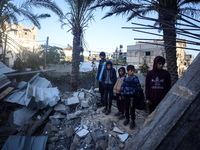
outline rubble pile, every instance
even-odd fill
[[[37,73],[29,82],[20,82],[17,88],[4,97],[5,103],[11,104],[12,102],[15,107],[6,110],[11,112],[9,112],[8,122],[0,125],[5,127],[4,134],[8,137],[7,141],[0,140],[1,144],[4,142],[2,149],[9,149],[10,146],[20,145],[23,147],[27,147],[27,142],[37,149],[44,149],[44,147],[49,150],[92,150],[112,150],[123,149],[129,141],[136,133],[147,117],[147,112],[140,110],[136,110],[136,126],[134,130],[130,130],[129,126],[123,126],[123,120],[118,120],[118,117],[114,116],[117,111],[115,100],[114,100],[110,115],[105,115],[102,111],[103,107],[99,108],[96,106],[96,102],[100,100],[100,94],[98,93],[98,89],[89,89],[91,90],[81,89],[76,92],[66,92],[60,93],[57,88],[53,88],[50,82],[44,78],[39,77]],[[0,129],[0,135],[4,132]],[[33,142],[36,138],[39,142]]]

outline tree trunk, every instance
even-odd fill
[[[78,87],[79,79],[79,70],[80,58],[80,54],[81,46],[80,48],[81,36],[81,31],[78,29],[74,29],[73,34],[74,38],[73,36],[73,44],[72,59],[72,65],[71,80],[71,91],[77,91]]]
[[[178,79],[177,65],[176,48],[176,32],[175,28],[173,28],[173,27],[169,29],[171,30],[165,29],[163,29],[163,40],[164,40],[166,56],[167,68],[171,76],[171,84],[174,85]],[[162,26],[165,28],[169,28],[168,26]],[[167,37],[171,37],[170,39]],[[172,25],[174,26],[174,24]]]
[[[171,82],[172,86],[175,84],[178,79],[177,65],[176,48],[176,35],[175,22],[175,18],[177,14],[177,6],[176,1],[172,1],[167,4],[162,0],[158,2],[163,6],[161,8],[160,6],[159,15],[159,19],[163,20],[163,22],[168,22],[166,23],[161,23],[161,25],[163,29],[163,38],[165,46],[166,60],[167,64],[167,68],[171,76]],[[169,21],[170,23],[170,24],[168,23]]]

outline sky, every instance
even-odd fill
[[[126,21],[128,16],[113,16],[105,19],[101,19],[106,13],[109,9],[103,10],[99,9],[94,12],[94,16],[95,21],[90,22],[88,27],[85,32],[85,40],[87,44],[86,50],[96,51],[99,52],[104,51],[110,53],[114,52],[116,48],[123,44],[123,51],[127,51],[127,45],[134,45],[136,41],[135,42],[134,38],[142,38],[159,39],[160,37],[142,33],[132,31],[131,29],[122,29],[122,27],[132,27],[136,25],[130,24],[133,22],[152,25],[154,22],[147,21],[140,19],[134,19],[128,22]],[[37,33],[37,38],[38,44],[45,44],[48,35],[49,37],[49,45],[53,46],[66,47],[68,45],[72,45],[73,39],[71,32],[66,32],[70,29],[66,25],[62,30],[61,25],[62,24],[58,21],[58,17],[50,11],[42,9],[33,9],[37,13],[50,13],[52,17],[44,19],[40,21],[41,25],[41,29]],[[62,0],[56,0],[57,3],[65,13],[68,8],[67,4]],[[200,52],[186,50],[186,52],[191,54],[196,55]],[[152,30],[152,31],[148,30],[149,32],[153,32],[159,35],[158,30]],[[23,22],[23,24],[27,26],[31,26],[32,25],[26,22]],[[15,0],[15,4],[19,2],[19,0]],[[150,14],[155,15],[156,14]],[[183,38],[185,37],[180,37]]]

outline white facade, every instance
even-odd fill
[[[38,48],[37,41],[37,28],[38,27],[34,26],[30,28],[28,27],[24,27],[20,22],[19,25],[11,24],[11,27],[8,28],[4,35],[3,40],[3,50],[1,47],[0,52],[0,54],[4,54],[3,53],[5,49],[5,45],[6,47],[5,57],[6,59],[6,63],[9,67],[13,67],[14,63],[14,62],[16,59],[16,55],[22,47],[26,47],[30,49],[31,50],[36,49]],[[6,40],[6,35],[7,37],[7,43]],[[5,44],[6,42],[6,46]]]

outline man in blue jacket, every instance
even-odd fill
[[[96,77],[96,80],[99,81],[99,91],[101,94],[101,101],[98,103],[96,104],[99,106],[104,106],[104,97],[103,99],[104,95],[104,89],[102,83],[102,78],[103,70],[105,69],[106,61],[105,56],[105,52],[102,52],[99,54],[100,58],[99,64]]]

